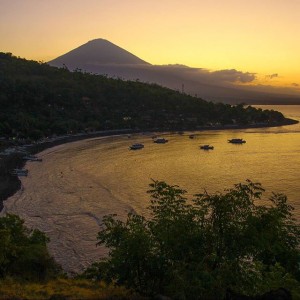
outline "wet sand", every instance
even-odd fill
[[[88,140],[65,144],[48,149],[38,154],[38,158],[42,158],[43,162],[28,162],[25,167],[29,170],[29,176],[21,178],[22,186],[17,193],[5,201],[2,213],[15,213],[25,220],[25,224],[30,228],[37,228],[45,233],[51,239],[48,247],[51,254],[67,273],[77,273],[83,271],[89,264],[106,255],[107,251],[104,247],[96,247],[96,238],[103,216],[113,212],[124,212],[124,216],[132,209],[121,201],[89,174],[85,174],[76,167],[76,153],[89,142]]]

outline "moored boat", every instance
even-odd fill
[[[169,142],[168,141],[168,140],[164,138],[157,138],[156,139],[155,138],[153,142],[155,143],[162,144]]]
[[[23,159],[25,160],[32,161],[36,161],[41,162],[42,160],[42,159],[32,155],[27,155],[29,156],[24,156]]]
[[[207,150],[213,150],[214,148],[214,146],[208,145],[204,145],[200,146],[200,149]]]
[[[14,169],[11,173],[12,175],[23,176],[27,176],[28,174],[28,170],[26,169]]]
[[[131,150],[136,150],[144,148],[144,145],[140,143],[137,143],[132,145],[128,148]]]
[[[241,144],[246,143],[246,141],[240,138],[236,138],[228,140],[229,143],[237,144]]]

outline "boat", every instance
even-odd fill
[[[131,150],[136,150],[144,148],[144,145],[140,143],[137,143],[132,145],[128,148]]]
[[[26,176],[27,178],[28,174],[29,173],[16,173],[12,172],[12,175],[21,176]]]
[[[12,171],[17,172],[21,172],[28,173],[28,170],[26,169],[17,169],[17,168]]]
[[[25,160],[32,161],[36,161],[41,162],[42,160],[42,159],[32,155],[27,155],[29,156],[24,156],[23,159]]]
[[[23,176],[27,176],[28,174],[28,170],[26,169],[14,169],[11,173],[12,175]]]
[[[212,150],[215,148],[213,146],[209,145],[204,145],[200,146],[200,149],[207,150]]]
[[[164,138],[156,138],[155,140],[154,138],[154,143],[163,144],[168,142],[168,140]]]
[[[236,138],[228,140],[229,143],[237,144],[241,144],[246,143],[246,141],[240,138]]]

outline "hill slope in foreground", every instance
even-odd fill
[[[240,105],[233,106],[226,104],[210,102],[153,84],[147,84],[136,81],[125,81],[77,71],[71,72],[65,68],[50,67],[48,64],[17,58],[10,54],[0,53],[0,105],[6,109],[0,112],[0,136],[38,139],[46,136],[87,131],[118,129],[151,130],[179,130],[198,129],[204,126],[220,126],[224,125],[239,126],[263,126],[284,124],[286,120],[281,113],[273,111],[257,109]]]

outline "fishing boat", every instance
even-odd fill
[[[21,176],[27,176],[28,174],[28,170],[26,169],[14,169],[11,173],[12,175]]]
[[[23,159],[29,161],[36,161],[41,162],[42,160],[42,159],[32,155],[27,155],[29,156],[24,156]]]
[[[240,138],[236,138],[228,140],[229,143],[237,144],[241,144],[246,143],[246,141]]]
[[[164,138],[156,138],[156,140],[155,138],[153,142],[159,144],[163,144],[168,142],[168,140]]]
[[[207,150],[212,150],[215,148],[213,146],[209,145],[204,145],[200,146],[200,149]]]
[[[137,143],[132,145],[128,148],[131,150],[138,150],[144,148],[144,145],[140,143]]]

